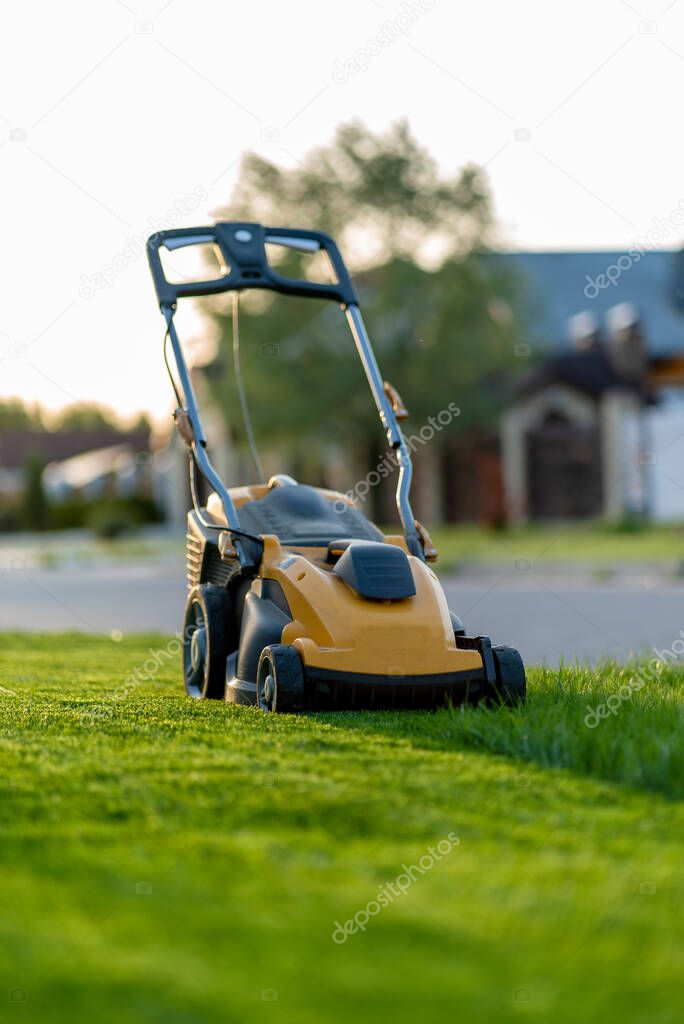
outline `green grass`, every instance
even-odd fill
[[[664,666],[593,730],[584,725],[588,705],[597,707],[635,678],[635,668],[532,670],[527,709],[268,717],[252,710],[189,701],[179,693],[177,658],[165,659],[155,678],[132,686],[129,673],[167,640],[137,637],[116,643],[79,636],[28,637],[14,634],[0,638],[0,748],[0,1021],[182,1024],[212,1022],[468,1022],[673,1022],[681,1020],[681,952],[684,941],[684,671]],[[347,921],[451,832],[460,843],[343,945],[332,942],[333,923]],[[9,990],[22,989],[26,1000],[11,1001]]]
[[[654,562],[676,565],[684,560],[684,526],[678,524],[644,527],[595,523],[581,524],[559,523],[527,526],[515,529],[492,530],[470,524],[437,528],[430,531],[440,554],[439,566],[443,569],[456,567],[463,562],[511,562],[522,557],[534,562],[584,562],[602,564],[609,567],[617,563]]]

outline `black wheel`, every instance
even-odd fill
[[[235,648],[234,635],[233,607],[230,595],[223,587],[203,584],[192,588],[186,603],[183,634],[183,671],[185,688],[188,695],[196,699],[223,699],[225,694],[227,655]]]
[[[492,647],[492,651],[496,674],[496,684],[488,686],[486,696],[490,702],[501,705],[514,706],[526,703],[526,676],[523,662],[518,650],[504,645]]]
[[[302,706],[304,695],[304,674],[301,659],[297,651],[289,645],[277,644],[265,647],[260,657],[257,674],[257,704],[264,710],[270,712],[287,712]]]

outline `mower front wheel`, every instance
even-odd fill
[[[260,657],[257,674],[257,703],[262,710],[269,712],[288,712],[302,706],[304,695],[304,673],[301,659],[294,647],[284,644],[274,644],[264,648]]]
[[[227,591],[219,586],[203,584],[194,587],[189,594],[185,610],[182,644],[183,654],[183,673],[186,692],[195,699],[223,699],[225,695],[227,654],[237,645],[234,641],[234,622],[232,601]]]
[[[492,652],[496,675],[496,683],[488,686],[487,698],[490,703],[509,706],[515,706],[524,704],[526,699],[526,675],[524,666],[521,656],[517,650],[511,647],[502,645],[492,647]]]

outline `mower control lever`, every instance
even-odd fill
[[[238,554],[234,544],[233,538],[229,532],[225,531],[219,534],[218,541],[218,547],[221,560],[228,561],[235,559]]]
[[[427,529],[417,520],[415,520],[415,527],[422,546],[426,562],[436,562],[438,557],[438,551],[433,542]]]
[[[399,421],[408,418],[409,413],[401,397],[395,387],[387,381],[384,381],[384,392],[391,405],[396,418]]]
[[[173,417],[176,427],[181,438],[187,447],[191,447],[195,438],[194,431],[189,417],[186,411],[182,408],[178,408],[173,412]]]

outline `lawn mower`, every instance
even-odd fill
[[[487,636],[468,637],[459,618],[449,610],[443,590],[430,564],[437,557],[427,530],[414,518],[409,497],[412,470],[410,453],[398,422],[407,414],[397,391],[382,379],[347,268],[333,239],[320,231],[269,227],[247,222],[221,222],[208,227],[162,230],[147,239],[148,258],[161,312],[165,318],[164,356],[176,397],[175,424],[188,451],[193,508],[188,512],[187,545],[188,594],[182,638],[183,676],[188,696],[257,706],[268,712],[326,709],[421,708],[482,701],[515,704],[525,701],[525,672],[519,653],[511,647],[493,646]],[[240,372],[238,314],[239,294],[247,289],[267,289],[278,294],[336,302],[345,315],[398,470],[396,501],[403,534],[386,535],[361,512],[350,495],[301,483],[282,473],[264,480],[254,441]],[[233,354],[243,418],[260,478],[257,483],[227,488],[210,460],[191,379],[173,320],[179,298],[233,292]],[[167,266],[175,250],[190,246],[209,247],[216,260],[213,278],[175,281]],[[277,254],[321,260],[327,276],[304,271],[293,277]],[[176,373],[166,355],[170,341]],[[200,500],[202,480],[207,500]]]

